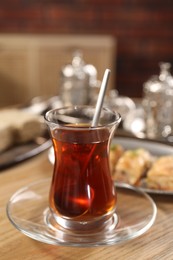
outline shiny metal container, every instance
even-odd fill
[[[97,71],[95,67],[93,65],[89,64],[85,64],[84,60],[83,59],[82,54],[80,51],[76,51],[73,55],[72,61],[71,63],[64,66],[62,68],[60,75],[60,97],[64,105],[85,105],[89,104],[90,100],[90,94],[92,86],[96,83],[97,79]]]

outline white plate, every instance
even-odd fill
[[[173,146],[163,143],[145,139],[132,138],[126,137],[115,137],[112,142],[112,144],[119,144],[123,146],[123,148],[127,149],[131,149],[142,148],[146,149],[152,154],[155,156],[171,155],[172,154],[173,156]],[[161,190],[151,189],[141,186],[137,188],[139,188],[144,191],[149,193],[167,195],[173,195],[173,191],[165,191]],[[48,156],[49,160],[53,165],[54,163],[54,152],[52,147],[51,147],[48,152]],[[121,183],[116,183],[116,186],[121,187]]]

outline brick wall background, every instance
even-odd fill
[[[165,61],[173,63],[173,0],[129,0],[131,1],[123,0],[6,0],[0,2],[0,32],[17,33],[31,33],[80,34],[109,34],[115,36],[118,41],[118,52],[116,70],[117,68],[116,85],[121,94],[137,97],[142,96],[142,84],[152,75],[159,72],[158,62]]]

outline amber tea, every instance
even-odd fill
[[[116,204],[116,196],[110,174],[108,155],[107,149],[109,137],[109,131],[106,129],[99,129],[94,131],[90,129],[78,128],[77,131],[75,128],[70,130],[62,129],[64,130],[57,129],[52,132],[54,149],[56,160],[54,171],[54,176],[50,193],[50,207],[58,214],[71,218],[77,218],[81,220],[87,220],[104,215],[113,210]]]

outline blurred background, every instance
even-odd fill
[[[1,106],[20,102],[37,95],[44,94],[48,94],[55,95],[58,87],[58,74],[61,67],[64,63],[69,62],[73,51],[79,48],[84,52],[84,58],[86,62],[94,65],[98,71],[98,77],[101,81],[105,66],[109,66],[112,70],[111,88],[116,88],[121,95],[132,97],[142,97],[142,92],[143,84],[151,75],[160,73],[158,64],[160,61],[173,63],[173,0],[133,0],[129,1],[123,0],[7,0],[1,2],[0,9],[0,83],[1,95],[0,102]]]

